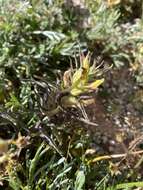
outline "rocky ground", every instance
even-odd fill
[[[142,109],[143,109],[142,104],[142,89],[137,86],[134,78],[129,68],[123,68],[119,69],[115,68],[117,69],[112,69],[106,74],[105,81],[103,88],[98,92],[98,96],[95,97],[95,105],[91,105],[87,111],[88,115],[90,116],[91,120],[98,124],[98,127],[93,126],[89,126],[92,132],[96,144],[99,145],[99,149],[103,148],[104,151],[117,153],[125,151],[125,147],[129,150],[134,142],[135,144],[133,148],[134,150],[141,145],[143,137],[143,133],[142,128],[143,124]]]

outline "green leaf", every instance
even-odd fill
[[[80,169],[77,173],[75,184],[75,190],[82,190],[85,183],[85,175],[83,169],[81,171]]]
[[[19,108],[21,105],[17,98],[14,94],[11,93],[10,96],[10,98],[9,103],[8,101],[5,105],[6,108],[11,108],[11,109],[15,108]]]
[[[88,53],[86,57],[83,57],[82,63],[82,67],[88,71],[89,71],[89,67],[91,65],[89,63],[90,53]]]
[[[82,74],[82,69],[81,68],[79,69],[74,73],[72,81],[72,86],[74,87],[78,86],[81,80]]]
[[[76,87],[78,88],[73,88],[70,93],[71,93],[72,96],[77,96],[83,93],[84,93],[85,89],[84,91],[84,88],[80,88]]]
[[[100,86],[104,81],[104,79],[101,79],[97,80],[93,82],[86,86],[86,88],[90,90],[94,90]]]
[[[51,31],[34,31],[33,34],[40,35],[42,35],[48,38],[49,38],[49,40],[57,42],[59,42],[67,37],[62,33]]]

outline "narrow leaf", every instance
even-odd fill
[[[94,90],[101,85],[104,81],[104,79],[98,79],[100,80],[95,80],[97,81],[90,83],[92,84],[87,85],[86,88],[90,90]]]
[[[75,184],[75,190],[82,190],[85,182],[85,175],[83,170],[79,170],[77,173]]]

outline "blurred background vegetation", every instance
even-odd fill
[[[133,0],[0,0],[0,139],[0,188],[8,190],[58,190],[90,190],[142,189],[143,185],[142,161],[143,141],[143,120],[142,116],[143,108],[143,14],[143,0]],[[96,92],[84,91],[75,98],[70,89],[74,89],[73,84],[77,86],[82,85],[79,81],[83,81],[86,75],[88,82],[93,82],[93,78],[102,83],[101,78],[106,79]],[[92,96],[92,103],[82,105],[78,102],[85,96]],[[88,71],[86,63],[91,67],[90,74],[80,73],[80,69]],[[63,98],[68,97],[69,104],[63,102]],[[93,89],[101,85],[96,83]],[[92,79],[88,78],[91,73]]]

